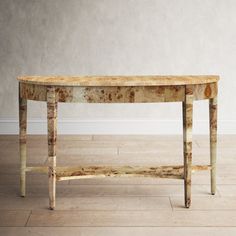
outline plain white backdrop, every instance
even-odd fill
[[[18,133],[18,84],[15,78],[20,75],[152,75],[217,74],[221,76],[219,84],[219,133],[236,133],[236,0],[100,0],[39,0],[35,1],[27,0],[0,0],[0,7],[0,114],[0,133]],[[164,104],[59,104],[59,133],[108,134],[174,134],[182,132],[181,111],[181,103]],[[46,133],[46,103],[29,102],[28,112],[29,126],[29,133]],[[208,104],[206,100],[194,103],[194,133],[208,133]]]

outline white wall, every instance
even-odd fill
[[[236,133],[236,21],[236,0],[230,0],[62,0],[0,0],[0,108],[0,133],[16,133],[18,116],[17,97],[18,91],[16,77],[20,75],[126,75],[162,74],[219,74],[221,78],[219,92],[219,133]],[[59,106],[60,132],[68,133],[181,133],[181,104],[168,104],[64,104]],[[43,103],[29,102],[30,132],[45,132],[46,105]],[[196,133],[207,133],[208,106],[207,100],[195,103],[194,124]]]

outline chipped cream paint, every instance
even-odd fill
[[[185,199],[185,205],[188,209],[191,204],[191,175],[194,170],[211,170],[211,193],[215,195],[216,178],[215,174],[216,156],[217,110],[217,82],[219,78],[216,76],[202,76],[181,77],[177,76],[169,77],[158,76],[154,77],[110,77],[110,82],[108,77],[74,77],[70,78],[66,77],[21,77],[19,85],[20,143],[21,171],[21,195],[25,197],[25,173],[29,171],[45,173],[45,167],[26,167],[26,138],[27,100],[47,101],[48,123],[48,166],[49,188],[49,208],[54,210],[56,199],[56,180],[61,180],[98,177],[137,176],[167,178],[184,179]],[[95,166],[91,167],[56,167],[56,150],[57,128],[57,102],[101,103],[136,103],[159,102],[182,102],[183,106],[183,146],[184,166],[178,166],[140,167],[125,166],[121,167],[99,167]],[[210,151],[211,166],[196,166],[192,167],[192,132],[193,100],[209,99],[209,103],[210,121]]]

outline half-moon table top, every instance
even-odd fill
[[[183,76],[158,76],[153,75],[149,76],[22,76],[17,78],[20,82],[34,84],[42,85],[61,86],[160,86],[183,85],[189,85],[200,84],[213,83],[219,81],[219,76],[215,75],[209,75],[187,76],[189,75]]]

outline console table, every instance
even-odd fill
[[[211,194],[215,194],[216,188],[216,154],[217,132],[217,85],[219,78],[218,76],[77,76],[73,77],[63,76],[26,76],[22,77],[18,77],[19,83],[19,125],[20,129],[19,134],[20,156],[20,184],[21,196],[25,197],[26,173],[31,171],[36,172],[48,173],[49,185],[49,209],[55,209],[56,181],[72,179],[76,179],[98,177],[109,177],[134,176],[184,179],[184,185],[185,205],[188,209],[191,203],[191,172],[201,170],[210,170],[211,174]],[[125,166],[121,167],[109,166],[90,166],[56,167],[57,114],[57,106],[58,102],[71,103],[71,102],[84,103],[146,103],[169,102],[182,102],[183,122],[183,165],[173,166]],[[47,103],[48,135],[48,166],[42,167],[26,166],[26,138],[27,116],[27,100],[46,101]],[[192,130],[193,100],[209,99],[210,133],[210,165],[202,165],[192,166]]]

